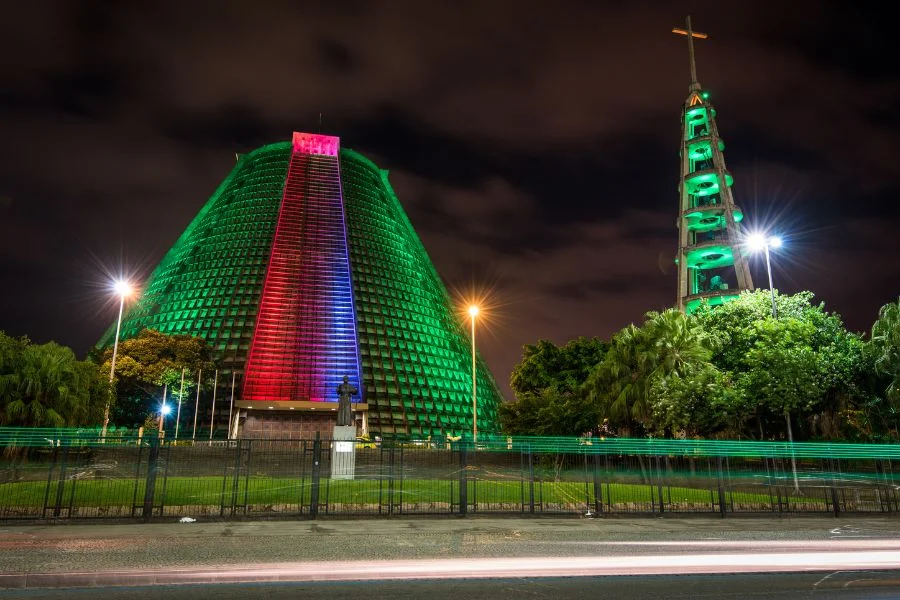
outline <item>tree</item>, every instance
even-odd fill
[[[742,390],[735,385],[728,373],[723,372],[708,362],[698,362],[689,366],[682,371],[657,380],[651,387],[652,409],[652,432],[664,437],[691,438],[739,437],[749,412]]]
[[[533,435],[577,435],[595,428],[597,423],[595,411],[585,401],[580,389],[591,370],[603,358],[608,345],[599,338],[582,338],[571,341],[560,347],[547,340],[539,340],[535,345],[525,345],[522,360],[514,369],[511,376],[511,386],[516,396],[516,402],[502,404],[499,408],[499,416],[503,430],[510,434]]]
[[[703,306],[693,315],[713,341],[712,363],[740,388],[739,399],[747,413],[744,421],[754,420],[757,437],[769,438],[791,427],[790,414],[801,425],[800,438],[816,435],[833,438],[842,436],[857,428],[846,417],[869,400],[866,364],[861,336],[846,330],[839,315],[826,312],[823,304],[814,305],[812,292],[776,296],[778,319],[772,318],[770,293],[766,290],[743,293],[738,299],[716,307]]]
[[[60,427],[98,424],[107,392],[107,384],[94,364],[78,361],[71,349],[52,342],[39,345],[32,344],[27,338],[10,338],[0,331],[0,400],[2,404],[0,415],[0,424],[39,427]]]
[[[757,332],[754,328],[754,324],[771,318],[772,312],[770,291],[765,290],[741,293],[740,297],[722,305],[712,306],[704,303],[693,315],[704,331],[714,342],[713,362],[721,369],[728,371],[737,371],[741,369],[745,357],[756,341]],[[778,318],[792,318],[804,321],[812,319],[811,312],[818,312],[824,317],[824,309],[822,305],[816,307],[811,304],[814,295],[810,292],[802,292],[792,295],[775,294]]]
[[[534,393],[523,394],[516,402],[500,405],[500,419],[504,433],[515,435],[547,435],[566,436],[579,435],[597,428],[599,417],[596,407],[586,402],[582,395],[573,393],[560,394],[547,388]]]
[[[766,410],[775,415],[784,415],[786,436],[792,440],[791,414],[811,414],[824,398],[823,374],[818,352],[811,346],[815,328],[809,323],[793,318],[760,320],[752,326],[756,333],[754,345],[748,352],[743,362],[743,368],[738,377],[738,384],[745,396],[755,402],[760,410]]]
[[[547,389],[562,393],[576,389],[586,378],[592,368],[601,361],[609,345],[599,338],[588,338],[580,337],[560,347],[547,340],[539,340],[536,345],[524,345],[523,360],[514,369],[511,375],[510,385],[517,397],[527,394],[538,394]]]
[[[709,339],[695,321],[673,308],[660,313],[652,312],[646,314],[646,321],[641,328],[631,324],[616,334],[602,362],[595,367],[584,386],[584,391],[591,400],[598,405],[600,414],[624,434],[632,435],[638,430],[652,430],[652,389],[654,385],[672,375],[682,376],[695,366],[707,363],[712,355]]]
[[[649,398],[649,388],[655,369],[646,331],[631,325],[614,335],[611,346],[604,359],[592,372],[585,385],[585,391],[589,398],[598,406],[601,414],[610,421],[612,425],[627,434],[631,434],[635,424],[644,424],[649,418],[650,411]]]
[[[886,396],[893,406],[900,406],[900,299],[896,302],[889,303],[881,307],[878,318],[872,327],[870,345],[870,350],[874,359],[874,366],[876,373],[887,378],[888,382],[885,391]]]
[[[160,401],[163,386],[173,389],[173,393],[179,392],[182,369],[186,370],[188,375],[185,380],[185,396],[196,386],[196,374],[201,369],[210,375],[216,367],[211,358],[213,350],[204,340],[187,335],[167,335],[153,329],[143,329],[137,337],[120,342],[116,362],[116,401],[111,411],[111,420],[121,425],[138,426],[144,422],[146,416],[155,410],[155,405]],[[96,353],[94,358],[105,372],[109,373],[112,348],[106,348]]]

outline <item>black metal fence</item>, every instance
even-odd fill
[[[531,514],[614,515],[708,514],[722,516],[759,513],[829,514],[854,513],[886,514],[900,512],[900,499],[894,474],[894,459],[832,453],[824,458],[773,452],[771,456],[717,456],[665,449],[656,455],[645,449],[627,453],[624,446],[549,445],[508,440],[490,444],[414,442],[355,443],[352,477],[332,473],[332,456],[340,443],[329,440],[242,440],[177,444],[146,438],[103,443],[51,439],[46,447],[0,447],[0,520],[103,518],[162,520],[189,517],[194,519],[403,515]]]

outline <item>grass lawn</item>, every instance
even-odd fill
[[[238,479],[218,477],[171,477],[157,480],[155,504],[163,503],[167,506],[192,505],[243,505],[309,505],[312,485],[309,479],[256,477]],[[410,479],[392,482],[372,479],[336,480],[321,478],[319,492],[319,503],[354,505],[374,505],[392,503],[459,503],[459,481],[444,479]],[[62,490],[62,504],[83,507],[129,506],[143,503],[146,482],[142,479],[84,479],[66,481]],[[468,482],[468,502],[476,501],[480,504],[529,504],[531,491],[529,483],[518,480],[480,480]],[[534,483],[535,503],[587,505],[594,502],[593,482],[547,481]],[[46,480],[0,484],[0,508],[43,507],[48,488]],[[656,485],[602,482],[601,494],[604,503],[629,503],[642,504],[659,503],[659,489]],[[706,505],[719,502],[717,491],[706,488],[662,486],[662,496],[665,503]],[[770,503],[769,493],[734,493],[734,501],[750,503]],[[55,505],[60,483],[52,482],[49,487],[49,505]]]

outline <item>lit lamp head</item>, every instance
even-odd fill
[[[160,408],[160,413],[165,416],[170,414],[172,409],[170,405],[166,404],[162,404]]]
[[[746,247],[753,252],[757,252],[764,249],[767,245],[767,241],[766,236],[760,233],[754,233],[747,236],[746,241]]]
[[[116,294],[121,297],[128,297],[132,293],[133,289],[127,281],[123,280],[117,280],[114,284],[114,290]]]
[[[757,252],[769,248],[778,248],[782,246],[783,242],[781,238],[777,236],[770,236],[760,233],[752,233],[746,237],[745,243],[748,249],[752,252]]]
[[[478,306],[476,305],[470,305],[468,309],[468,313],[473,319],[478,316],[478,315],[480,311]]]

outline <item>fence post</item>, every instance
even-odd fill
[[[467,449],[465,441],[460,440],[459,445],[460,450],[459,455],[459,514],[464,517],[467,513],[467,507],[468,503],[467,498]]]
[[[663,514],[665,504],[664,502],[662,486],[662,468],[660,465],[660,457],[656,455],[655,460],[657,469],[657,488],[659,503],[659,512]],[[652,469],[652,462],[651,464],[651,471]]]
[[[53,476],[59,457],[59,446],[54,446],[52,454],[52,462],[48,471],[47,486],[46,484],[44,499],[44,503],[41,517],[45,518],[50,505],[50,493],[53,486]]]
[[[237,504],[237,495],[244,466],[243,447],[245,440],[239,438],[234,447],[235,457],[232,479],[230,504],[228,508],[231,517],[235,516]],[[225,512],[224,492],[223,495],[223,504],[222,511]],[[246,440],[247,444],[251,443],[250,440]],[[227,472],[226,474],[226,479],[223,483],[223,487],[227,478]]]
[[[838,498],[837,487],[837,483],[835,480],[837,473],[840,468],[840,461],[835,461],[832,457],[827,460],[831,465],[831,506],[834,510],[834,516],[838,517],[841,513],[841,503]]]
[[[719,503],[719,512],[721,517],[725,519],[727,510],[726,499],[724,487],[724,480],[723,465],[721,456],[716,456],[717,474],[717,483]]]
[[[878,479],[883,482],[876,486],[876,489],[879,495],[883,512],[886,506],[888,514],[894,512],[894,508],[892,500],[891,486],[887,484],[888,478],[889,476],[888,471],[885,467],[884,461],[880,459],[876,459],[875,463]]]
[[[321,462],[322,454],[322,445],[319,432],[317,431],[313,446],[313,461],[311,477],[310,514],[312,519],[317,518],[319,499]]]
[[[390,476],[389,474],[386,478],[385,469],[385,460],[384,456],[385,452],[385,445],[383,442],[379,446],[378,451],[379,462],[378,481],[378,512],[380,516],[383,512],[384,504],[384,488],[385,482]]]
[[[389,451],[388,460],[388,470],[389,474],[388,481],[388,514],[391,515],[394,511],[394,488],[396,472],[395,464],[397,448],[393,444]]]
[[[529,483],[529,501],[530,513],[535,513],[535,474],[533,460],[533,454],[530,444],[528,450]]]
[[[69,449],[68,445],[63,445],[61,452],[62,452],[62,456],[57,485],[56,496],[54,504],[53,516],[58,519],[61,515],[61,512],[63,496],[66,483],[66,475]]]
[[[143,505],[142,517],[145,522],[149,522],[152,517],[156,482],[158,467],[160,447],[161,442],[159,436],[150,436],[150,445],[148,459],[148,464]]]
[[[897,493],[897,488],[892,484],[888,486],[890,503],[893,507],[895,512],[898,510]],[[885,470],[885,474],[889,481],[893,481],[893,465],[891,459],[887,459],[887,464]]]
[[[398,512],[402,514],[403,513],[404,499],[404,464],[405,458],[403,445],[399,449],[399,465],[398,469],[399,473],[398,480],[399,484],[398,507]]]
[[[599,476],[599,469],[600,455],[596,451],[593,455],[593,482],[595,506],[595,514],[602,514],[603,509],[602,486]]]

